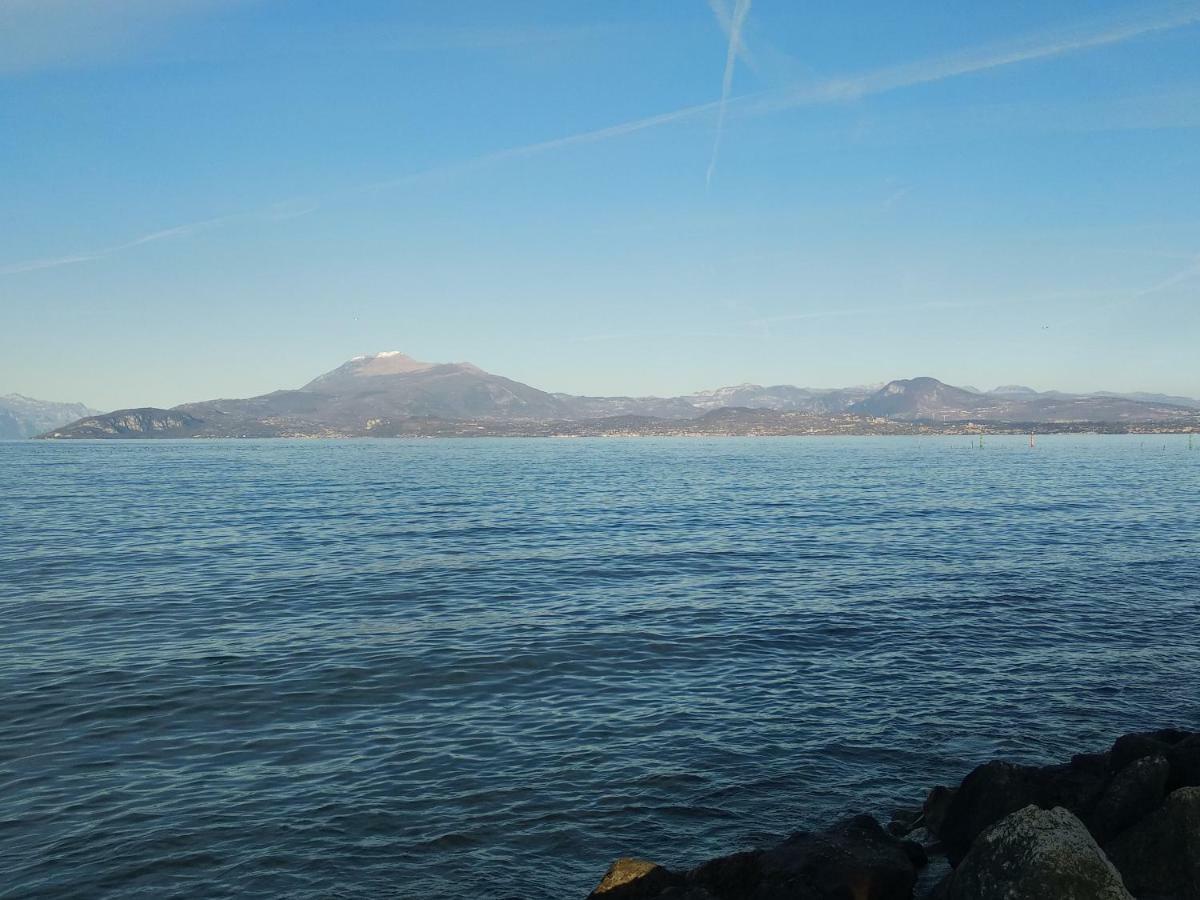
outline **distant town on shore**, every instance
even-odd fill
[[[1100,392],[1078,394],[1008,385],[989,390],[951,386],[929,376],[896,380],[884,384],[832,389],[745,384],[673,397],[596,397],[547,392],[464,363],[424,363],[396,351],[359,356],[297,389],[280,390],[247,399],[225,399],[188,403],[169,409],[146,407],[100,412],[79,404],[41,402],[19,395],[0,396],[0,438],[97,439],[126,438],[284,438],[531,436],[841,435],[1109,432],[1114,433],[1200,433],[1200,399],[1159,394]]]

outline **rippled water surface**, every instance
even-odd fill
[[[992,755],[1050,761],[1143,725],[1200,724],[1200,454],[1179,437],[1063,437],[989,439],[981,450],[966,438],[52,443],[0,443],[0,897],[582,897],[614,857],[633,852],[680,866],[859,810],[883,813]]]

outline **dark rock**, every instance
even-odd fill
[[[953,870],[951,870],[935,883],[922,900],[947,900],[949,893],[950,886],[953,880]],[[947,867],[950,865],[947,860]]]
[[[1106,752],[1099,753],[1086,753],[1073,755],[1069,765],[1074,769],[1102,774],[1109,771],[1110,754]]]
[[[1165,796],[1170,767],[1166,758],[1161,755],[1140,757],[1122,769],[1110,782],[1099,799],[1089,822],[1089,830],[1102,845],[1158,807]]]
[[[1189,732],[1172,729],[1164,729],[1156,731],[1128,734],[1117,739],[1110,752],[1109,767],[1112,772],[1118,772],[1136,760],[1148,756],[1167,755],[1169,748],[1191,736]]]
[[[964,780],[947,808],[941,831],[941,836],[952,865],[957,865],[967,854],[973,841],[986,829],[1006,816],[1036,801],[1037,787],[1031,768],[998,761],[993,761],[977,767]]]
[[[1125,831],[1106,847],[1107,853],[1122,875],[1129,890],[1142,900],[1194,900],[1200,896],[1200,787],[1183,787],[1170,794],[1159,809]]]
[[[984,830],[1012,813],[1032,804],[1047,810],[1060,805],[1080,818],[1090,818],[1093,809],[1106,784],[1108,774],[1093,766],[1075,767],[1071,765],[1041,767],[1023,766],[1005,762],[990,762],[975,769],[963,782],[947,809],[940,833],[952,865],[956,865],[968,852],[972,843]]]
[[[807,900],[847,900],[852,897],[873,900],[910,900],[917,877],[917,869],[903,843],[890,835],[871,816],[856,816],[820,833],[799,832],[770,850],[739,854],[710,861],[689,873],[687,880],[689,886],[702,888],[718,900],[784,900],[798,897]]]
[[[945,891],[945,900],[1133,900],[1118,872],[1105,856],[1081,822],[1061,806],[1047,811],[1031,805],[1008,816],[982,834],[954,872]]]
[[[1170,765],[1167,786],[1168,791],[1187,786],[1200,786],[1200,734],[1172,729],[1165,729],[1156,731],[1124,735],[1115,742],[1110,753],[1110,770],[1119,771],[1138,759],[1158,755],[1165,757]]]
[[[684,874],[638,860],[618,860],[591,897],[616,900],[910,900],[917,885],[920,900],[981,900],[998,895],[1013,900],[1128,897],[1123,886],[1117,894],[1102,872],[1108,861],[1095,843],[1105,846],[1139,900],[1200,900],[1200,734],[1166,729],[1122,736],[1108,752],[1075,755],[1067,765],[1036,767],[996,761],[975,768],[958,788],[934,787],[920,810],[898,810],[886,830],[869,815],[844,820],[827,831],[796,833],[776,847],[715,858]],[[1008,866],[1009,894],[995,894],[998,876],[984,876],[981,859]],[[968,859],[977,860],[961,875],[941,877],[947,865],[965,867]],[[1051,871],[1058,861],[1075,860],[1076,870]],[[983,881],[969,887],[969,878],[991,878],[985,893]],[[1081,821],[1089,824],[1080,838]],[[1087,878],[1100,879],[1089,888]]]
[[[922,823],[927,830],[939,838],[948,809],[958,789],[938,785],[931,790],[923,806],[923,818]]]
[[[1167,788],[1171,792],[1181,787],[1200,786],[1200,734],[1194,734],[1171,746],[1166,755],[1170,766]]]
[[[891,819],[886,827],[889,833],[895,836],[902,837],[914,829],[922,819],[924,809],[918,808],[896,810],[893,814]]]
[[[924,846],[917,841],[905,839],[901,845],[913,866],[919,869],[928,865],[929,861],[929,857]]]
[[[927,859],[931,856],[945,856],[945,850],[938,838],[927,829],[922,826],[909,832],[902,837],[905,842],[920,845]]]
[[[921,872],[914,893],[915,900],[944,900],[953,872],[947,859],[943,856],[933,861],[926,869]]]
[[[764,850],[737,853],[711,860],[692,870],[688,875],[688,883],[701,887],[719,898],[753,896],[751,892],[762,884],[764,872],[762,862]]]

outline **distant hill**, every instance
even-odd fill
[[[802,388],[789,385],[778,385],[767,387],[751,384],[742,385],[695,393],[682,398],[699,409],[708,410],[729,407],[824,414],[845,412],[853,403],[863,400],[879,386],[857,388],[827,389]]]
[[[931,376],[891,381],[875,393],[851,406],[850,411],[860,415],[907,420],[927,420],[939,418],[970,419],[980,411],[995,406],[995,398],[947,385]]]
[[[98,412],[80,403],[67,403],[38,400],[19,394],[0,395],[0,440],[9,440],[29,438]]]
[[[243,400],[219,400],[185,404],[176,409],[205,421],[226,422],[267,419],[284,424],[294,422],[349,427],[375,419],[420,416],[431,416],[449,419],[518,420],[539,420],[570,417],[569,405],[553,395],[509,379],[486,372],[470,364],[418,364],[406,357],[401,361],[382,355],[355,359],[296,390],[285,390]]]
[[[101,415],[91,412],[71,422],[46,425],[44,436],[53,438],[361,436],[588,433],[706,433],[726,427],[730,433],[880,433],[888,430],[876,420],[898,423],[1135,423],[1200,421],[1200,408],[1112,395],[1071,395],[1011,386],[986,393],[952,386],[930,377],[897,380],[881,386],[828,389],[743,384],[676,397],[591,397],[549,392],[485,371],[469,363],[429,363],[393,351],[356,357],[300,387],[243,399],[220,399],[184,404],[169,410],[150,408],[127,409]]]
[[[1019,386],[1006,386],[985,394],[978,394],[945,384],[929,376],[890,382],[875,394],[848,408],[851,413],[906,421],[1045,423],[1098,422],[1110,423],[1163,421],[1189,418],[1195,415],[1197,409],[1182,405],[1141,401],[1118,395],[1075,395],[1056,392],[1039,392]]]
[[[111,413],[88,416],[59,429],[51,431],[48,436],[84,439],[136,438],[156,437],[161,438],[191,437],[203,430],[205,423],[186,414],[175,411],[152,408],[143,408],[116,411]]]
[[[1103,398],[1116,398],[1132,400],[1140,402],[1164,405],[1176,405],[1200,410],[1200,399],[1174,395],[1142,392],[1120,393],[1102,391],[1088,394],[1085,396]]]
[[[1039,392],[1029,387],[1021,385],[1003,385],[995,388],[988,393],[999,396],[1020,397],[1033,397],[1037,396]]]

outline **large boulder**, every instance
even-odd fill
[[[1089,829],[1098,842],[1105,843],[1158,807],[1166,795],[1166,789],[1170,768],[1167,759],[1160,754],[1135,759],[1113,777],[1096,804],[1094,811],[1088,823]]]
[[[1172,792],[1158,809],[1125,831],[1106,847],[1109,857],[1120,871],[1130,891],[1142,900],[1195,900],[1200,897],[1200,787],[1185,787]]]
[[[957,792],[954,788],[938,785],[931,790],[923,804],[921,821],[924,827],[934,836],[940,838],[946,817],[951,804]]]
[[[1191,733],[1174,729],[1161,729],[1156,731],[1132,733],[1121,736],[1114,743],[1109,753],[1109,767],[1114,772],[1120,771],[1132,762],[1143,757],[1155,755],[1164,755],[1169,748],[1189,737]]]
[[[1111,771],[1117,772],[1139,759],[1159,755],[1167,759],[1170,769],[1166,790],[1172,791],[1180,787],[1200,786],[1200,734],[1173,729],[1163,729],[1158,731],[1129,734],[1117,739],[1109,755]]]
[[[1171,771],[1168,781],[1168,792],[1182,787],[1191,787],[1200,786],[1200,734],[1193,734],[1177,743],[1168,751],[1167,756]]]
[[[661,897],[665,891],[682,883],[681,877],[650,861],[634,858],[621,858],[612,864],[598,885],[589,896],[589,900],[638,900]]]
[[[939,894],[947,900],[1133,900],[1118,872],[1105,856],[1080,820],[1061,806],[1047,810],[1031,805],[1009,815],[986,831],[978,838]]]
[[[976,768],[964,780],[950,802],[941,825],[940,834],[950,861],[954,866],[965,857],[975,839],[989,827],[1012,813],[1031,805],[1047,809],[1061,806],[1081,818],[1089,818],[1108,781],[1108,774],[1104,766],[1091,757],[1078,757],[1072,764],[1043,767],[1025,766],[999,761],[990,762]]]
[[[918,865],[924,861],[924,855],[918,846],[902,842],[886,832],[871,816],[857,816],[845,820],[824,832],[798,832],[770,850],[719,858],[701,866],[688,874],[688,883],[702,888],[720,900],[781,900],[798,897],[807,900],[844,900],[852,897],[867,900],[909,900],[916,882]]]
[[[771,849],[743,852],[713,859],[682,875],[645,861],[619,860],[592,894],[594,900],[818,900],[910,900],[924,854],[919,846],[894,838],[871,816],[858,816],[844,820],[824,832],[798,832]]]

